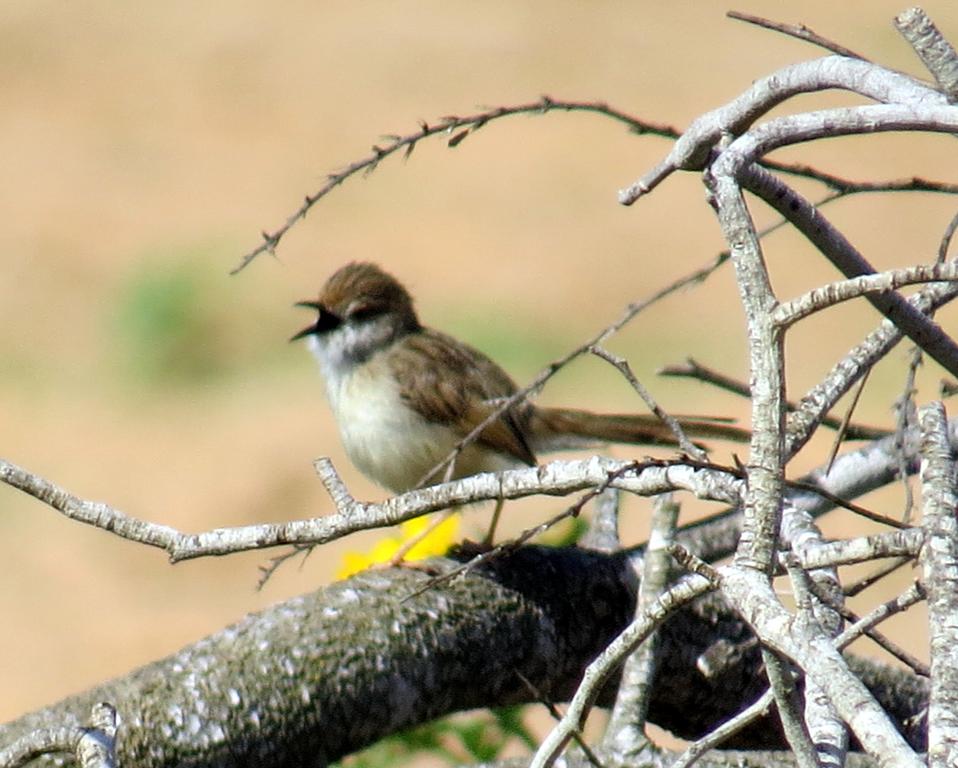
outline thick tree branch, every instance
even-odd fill
[[[864,749],[884,768],[921,768],[922,762],[887,719],[887,714],[857,676],[852,673],[835,648],[832,641],[817,624],[789,614],[781,605],[764,576],[752,569],[733,566],[722,570],[722,593],[746,619],[765,644],[794,661],[799,668],[822,688],[830,702],[861,743]]]
[[[784,336],[772,321],[772,313],[777,303],[770,283],[758,237],[737,180],[737,168],[726,161],[729,156],[723,153],[710,168],[705,180],[711,194],[710,201],[716,212],[732,257],[745,316],[749,359],[749,385],[752,401],[752,436],[746,469],[747,481],[742,534],[735,558],[740,565],[760,570],[768,576],[771,572],[780,524],[784,468],[782,435],[785,424]]]
[[[928,593],[931,663],[931,699],[929,709],[929,768],[944,768],[958,763],[958,519],[958,496],[955,454],[948,440],[947,423],[943,404],[937,402],[923,408],[919,415],[922,433],[922,470],[925,539],[922,553],[925,585]]]
[[[952,103],[958,102],[958,56],[952,46],[922,9],[915,7],[904,11],[895,18],[895,26],[912,47],[921,59],[927,70],[932,74],[942,91]]]
[[[0,727],[0,743],[9,744],[37,729],[84,724],[93,702],[111,700],[123,716],[116,747],[120,765],[137,768],[181,765],[185,762],[266,768],[297,765],[303,760],[334,760],[401,728],[456,710],[533,700],[517,670],[553,701],[571,696],[586,665],[630,622],[637,586],[627,558],[573,550],[526,548],[411,600],[401,601],[430,577],[410,568],[374,571],[257,613],[158,662]],[[705,599],[678,613],[660,629],[660,661],[649,709],[649,720],[689,740],[701,737],[761,695],[760,657],[746,625],[718,599]],[[927,702],[927,689],[913,674],[858,661],[853,667],[919,749],[923,736],[917,714]],[[737,735],[728,747],[781,748],[781,732],[765,720]],[[437,570],[453,567],[455,563],[434,561]],[[735,653],[716,654],[718,648],[739,648]],[[600,703],[609,703],[611,690],[600,695]],[[708,654],[712,664],[699,663]]]

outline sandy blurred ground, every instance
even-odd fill
[[[29,1],[0,6],[0,216],[0,454],[88,498],[102,500],[138,516],[188,530],[326,514],[331,507],[310,467],[314,456],[331,455],[358,497],[382,497],[344,459],[307,352],[284,341],[305,322],[289,305],[312,294],[330,271],[350,259],[375,259],[410,283],[425,319],[470,340],[500,359],[520,381],[619,315],[621,307],[709,260],[723,244],[697,176],[677,177],[631,210],[617,206],[614,193],[657,161],[668,148],[661,139],[633,137],[608,120],[586,114],[521,117],[490,125],[454,150],[425,141],[407,163],[391,159],[369,178],[352,180],[321,203],[283,242],[277,259],[262,257],[238,277],[227,274],[263,230],[276,227],[333,170],[364,155],[381,134],[414,132],[418,121],[549,96],[606,101],[638,116],[681,126],[781,65],[819,55],[813,48],[723,18],[727,5],[712,2],[390,3],[129,3]],[[72,523],[12,489],[0,490],[0,537],[6,585],[0,592],[0,720],[12,717],[167,653],[256,609],[331,580],[344,550],[366,546],[370,538],[329,546],[300,566],[285,566],[260,593],[253,590],[265,553],[169,566],[162,555]],[[690,354],[739,377],[745,374],[742,322],[729,269],[698,289],[645,314],[612,344],[672,411],[747,415],[745,404],[697,386],[654,380],[653,370]],[[847,200],[828,210],[875,264],[889,266],[930,259],[955,201],[918,195]],[[952,141],[878,136],[865,141],[835,140],[783,157],[808,160],[858,180],[920,175],[955,182],[958,165]],[[902,4],[882,1],[866,5],[808,2],[785,21],[802,22],[889,66],[921,73],[889,21]],[[791,392],[797,397],[876,320],[871,311],[855,305],[811,322],[789,338]],[[601,361],[582,361],[555,379],[543,399],[607,409],[638,407],[630,388]],[[776,234],[767,245],[777,288],[786,296],[834,276],[796,237]],[[860,418],[881,424],[903,379],[904,350],[872,375]],[[516,504],[509,517],[514,530],[556,509],[556,501]],[[958,38],[958,8],[940,0],[924,6],[953,38]],[[917,618],[905,618],[889,631],[923,654]],[[647,504],[629,506],[630,540],[641,539]],[[782,18],[779,2],[744,2],[737,9]],[[941,371],[930,365],[922,373],[922,396],[931,398]],[[827,443],[820,442],[795,468],[813,466]],[[900,507],[899,494],[883,497],[886,512]],[[849,523],[836,515],[829,531]]]

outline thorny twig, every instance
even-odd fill
[[[359,173],[368,174],[375,170],[381,161],[401,151],[407,159],[421,140],[440,134],[449,134],[448,147],[456,147],[468,136],[497,119],[522,114],[538,115],[558,111],[572,112],[577,111],[597,113],[624,124],[632,131],[639,134],[650,134],[673,138],[679,134],[676,130],[668,126],[642,120],[624,113],[601,102],[558,100],[544,95],[538,101],[512,106],[502,106],[486,109],[473,115],[459,116],[451,115],[442,117],[432,124],[421,120],[418,131],[403,136],[392,134],[384,135],[385,145],[373,144],[371,154],[327,176],[327,182],[319,190],[305,197],[300,207],[276,230],[262,233],[263,242],[244,256],[232,273],[238,273],[261,253],[274,253],[281,240],[292,227],[305,216],[316,203],[349,178]]]

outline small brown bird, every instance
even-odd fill
[[[410,294],[397,280],[372,263],[350,263],[332,274],[316,300],[296,304],[318,311],[317,321],[293,336],[291,340],[307,338],[324,375],[328,398],[349,457],[366,476],[395,493],[410,490],[427,478],[433,483],[443,479],[444,471],[437,468],[461,440],[488,417],[503,400],[516,392],[516,385],[504,371],[484,354],[449,336],[420,325]],[[581,410],[543,407],[524,400],[508,409],[488,426],[458,456],[450,477],[458,478],[485,471],[496,471],[522,464],[536,465],[536,453],[608,442],[643,444],[677,444],[669,428],[654,415],[597,414]],[[748,441],[750,433],[737,427],[705,419],[683,418],[678,421],[689,437]]]

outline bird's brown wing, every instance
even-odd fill
[[[480,352],[450,337],[430,329],[401,338],[390,355],[390,363],[407,405],[428,420],[449,425],[464,438],[494,412],[500,400],[516,392],[516,385],[501,368]],[[520,405],[509,409],[483,430],[477,438],[478,442],[529,465],[535,465],[536,461],[525,434],[528,409]]]

